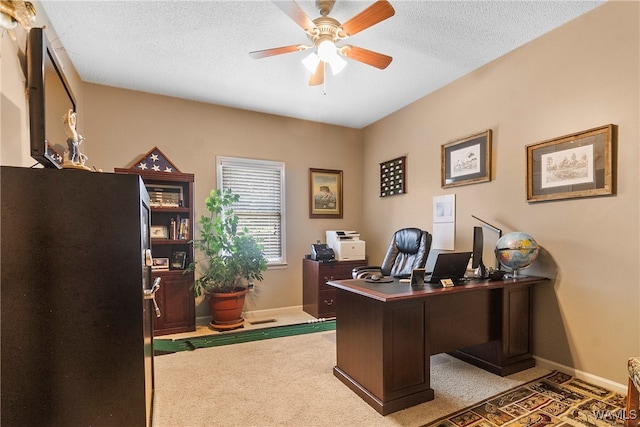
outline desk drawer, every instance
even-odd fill
[[[333,287],[326,285],[326,282],[336,280],[352,279],[352,269],[357,266],[362,266],[366,265],[366,261],[362,261],[360,262],[354,262],[344,263],[346,262],[324,264],[319,267],[319,290],[327,290],[334,289]]]
[[[325,263],[305,258],[303,261],[303,310],[308,313],[317,318],[322,317],[334,317],[336,310],[336,291],[334,287],[326,285],[328,281],[351,279],[351,271],[355,267],[368,265],[367,260],[353,261],[337,261]]]
[[[330,290],[322,291],[319,292],[318,307],[318,311],[319,317],[334,317],[336,309],[336,293],[334,288]]]

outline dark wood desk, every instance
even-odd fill
[[[370,283],[363,280],[331,281],[327,284],[336,288],[337,324],[336,329],[337,361],[333,374],[380,413],[384,415],[433,399],[434,391],[430,386],[430,355],[446,352],[498,375],[507,375],[535,366],[531,351],[532,285],[548,280],[540,277],[525,277],[500,281],[473,281],[450,288],[427,284],[424,288],[416,290],[406,283]]]

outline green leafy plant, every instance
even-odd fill
[[[187,271],[194,271],[199,270],[200,276],[194,281],[193,288],[194,294],[198,296],[214,293],[230,293],[246,287],[248,283],[263,280],[262,272],[267,269],[267,262],[263,254],[263,246],[249,232],[247,228],[239,228],[238,223],[239,219],[232,209],[232,205],[239,200],[239,195],[233,194],[231,190],[222,191],[218,189],[211,191],[205,202],[208,215],[202,215],[199,221],[200,227],[200,238],[193,240],[194,248],[202,253],[202,258],[192,263],[187,267]]]

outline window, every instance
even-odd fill
[[[270,264],[282,264],[286,262],[285,255],[284,222],[284,163],[280,162],[226,157],[217,157],[217,178],[218,188],[224,190],[229,189],[240,196],[239,201],[232,207],[239,218],[239,226],[248,228],[251,234],[260,240],[264,248],[264,255]]]

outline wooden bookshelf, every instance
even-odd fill
[[[184,267],[193,261],[193,248],[190,242],[193,238],[194,210],[194,175],[180,172],[157,147],[137,160],[131,168],[115,168],[116,173],[140,175],[150,195],[151,213],[151,246],[154,259],[164,265],[162,269],[152,269],[152,278],[161,277],[160,289],[155,296],[161,311],[161,317],[154,320],[154,336],[193,331],[195,330],[195,301],[191,287],[194,280],[194,272],[185,272]],[[163,192],[167,193],[165,198],[161,197]],[[180,223],[184,224],[180,233]],[[168,259],[168,269],[165,260],[160,259]]]

